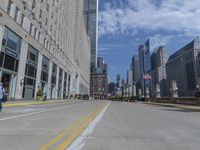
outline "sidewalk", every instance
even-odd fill
[[[191,111],[193,111],[200,112],[200,106],[186,105],[177,104],[163,103],[152,102],[149,104],[163,106],[168,107],[172,107],[186,110]],[[147,101],[146,104],[148,104]]]
[[[67,99],[63,100],[53,100],[41,101],[33,100],[29,100],[25,101],[27,100],[21,101],[23,100],[19,101],[15,100],[17,101],[8,101],[5,103],[3,103],[3,107],[15,107],[19,106],[34,105],[48,104],[61,103],[68,102],[72,102],[72,100],[68,100]]]

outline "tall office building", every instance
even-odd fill
[[[194,96],[196,93],[197,89],[196,85],[198,85],[198,78],[200,75],[200,38],[196,38],[191,42],[183,47],[179,50],[170,56],[166,65],[167,80],[168,86],[168,92],[170,95],[170,88],[172,80],[175,80],[177,84],[178,91],[178,95],[181,96]]]
[[[152,79],[151,82],[151,86],[150,93],[151,91],[151,96],[155,97],[156,95],[156,85],[158,84],[160,88],[160,97],[167,96],[167,92],[166,79],[166,69],[167,57],[166,50],[164,46],[160,46],[159,48],[155,49],[156,50],[152,53],[151,58],[152,67],[151,74]]]
[[[143,79],[143,76],[147,74],[150,75],[151,67],[151,59],[150,55],[152,50],[152,47],[150,39],[147,39],[147,40],[144,45],[140,45],[139,48],[139,62],[140,78],[140,88],[142,89],[142,93],[145,97],[146,93],[146,88],[148,87],[150,90],[151,86],[150,81],[146,80]]]
[[[137,89],[134,89],[136,93],[134,93],[134,95],[138,95],[139,85],[140,76],[139,67],[139,59],[138,55],[136,55],[132,57],[132,75],[133,85],[136,87],[133,87]]]
[[[41,1],[31,0],[1,0],[0,7],[0,79],[10,99],[31,99],[36,98],[37,89],[41,89],[46,93],[48,98],[64,98],[70,94],[89,94],[90,58],[90,41],[87,34],[83,11],[84,5],[82,0],[69,0],[55,1],[45,0]]]
[[[121,87],[121,81],[120,74],[117,74],[116,77],[116,87],[119,88]]]
[[[108,91],[112,96],[115,95],[115,88],[116,84],[114,82],[110,82],[108,86]]]
[[[144,63],[145,55],[145,49],[144,45],[140,45],[138,50],[139,58],[139,68],[140,82],[140,88],[142,91],[143,96],[145,94],[145,90],[144,86],[145,82],[143,78],[143,76],[145,73],[145,61]]]
[[[97,62],[97,68],[103,68],[104,62],[103,61],[103,57],[98,57]]]
[[[84,15],[86,23],[87,31],[89,36],[91,40],[91,68],[91,72],[95,70],[97,58],[98,41],[98,0],[84,0]]]
[[[127,84],[128,88],[127,86],[128,90],[128,96],[132,96],[133,82],[133,75],[132,77],[133,74],[132,69],[129,69],[127,72]]]

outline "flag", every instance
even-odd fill
[[[152,77],[148,74],[144,74],[143,77],[144,80],[152,80]]]

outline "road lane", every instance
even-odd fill
[[[38,104],[33,102],[29,103],[17,103],[11,107],[11,106],[3,108],[3,109],[0,114],[0,121],[6,120],[6,118],[14,118],[18,116],[22,116],[22,118],[25,114],[25,116],[29,113],[34,115],[34,113],[45,111],[50,111],[58,108],[63,106],[64,103],[64,107],[71,107],[71,105],[74,105],[83,103],[88,101],[73,101],[75,102],[69,101],[65,101],[61,102],[57,102],[59,103],[53,102],[55,103],[49,102],[49,103],[47,102],[43,104]]]
[[[0,122],[0,149],[5,150],[27,150],[27,148],[30,150],[34,150],[39,149],[39,148],[61,132],[63,132],[66,128],[67,127],[71,125],[71,123],[86,115],[90,112],[95,108],[103,103],[102,101],[83,101],[84,103],[80,102],[75,104],[71,103],[71,104],[66,103],[60,104],[56,104],[53,106],[47,105],[39,106],[39,108],[45,109],[47,109],[42,107],[46,107],[49,109],[55,109],[57,110],[49,111],[45,112],[22,117],[5,120]],[[20,108],[10,108],[10,112],[14,109],[22,109]],[[74,105],[74,107],[68,107],[71,106]],[[27,106],[24,108],[27,109]],[[58,109],[61,108],[63,109]],[[58,144],[60,143],[55,143]]]
[[[170,150],[199,150],[200,144],[200,113],[198,112],[186,111],[183,109],[165,107],[155,106],[137,103],[116,102],[112,102],[112,103],[104,115],[101,121],[90,135],[85,137],[82,135],[85,139],[80,145],[84,145],[83,150]]]

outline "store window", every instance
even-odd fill
[[[38,52],[35,48],[30,45],[29,44],[27,56],[26,68],[24,82],[25,80],[24,85],[23,94],[23,98],[31,99],[34,98],[35,88],[36,79],[37,67],[38,56]]]
[[[17,72],[18,69],[19,55],[21,47],[21,43],[22,39],[16,34],[9,29],[5,27],[4,34],[2,42],[2,52],[0,54],[0,67],[2,67],[8,70],[12,71]]]
[[[45,56],[43,56],[42,65],[41,79],[42,81],[47,82],[48,81],[48,77],[49,63],[49,59]]]

